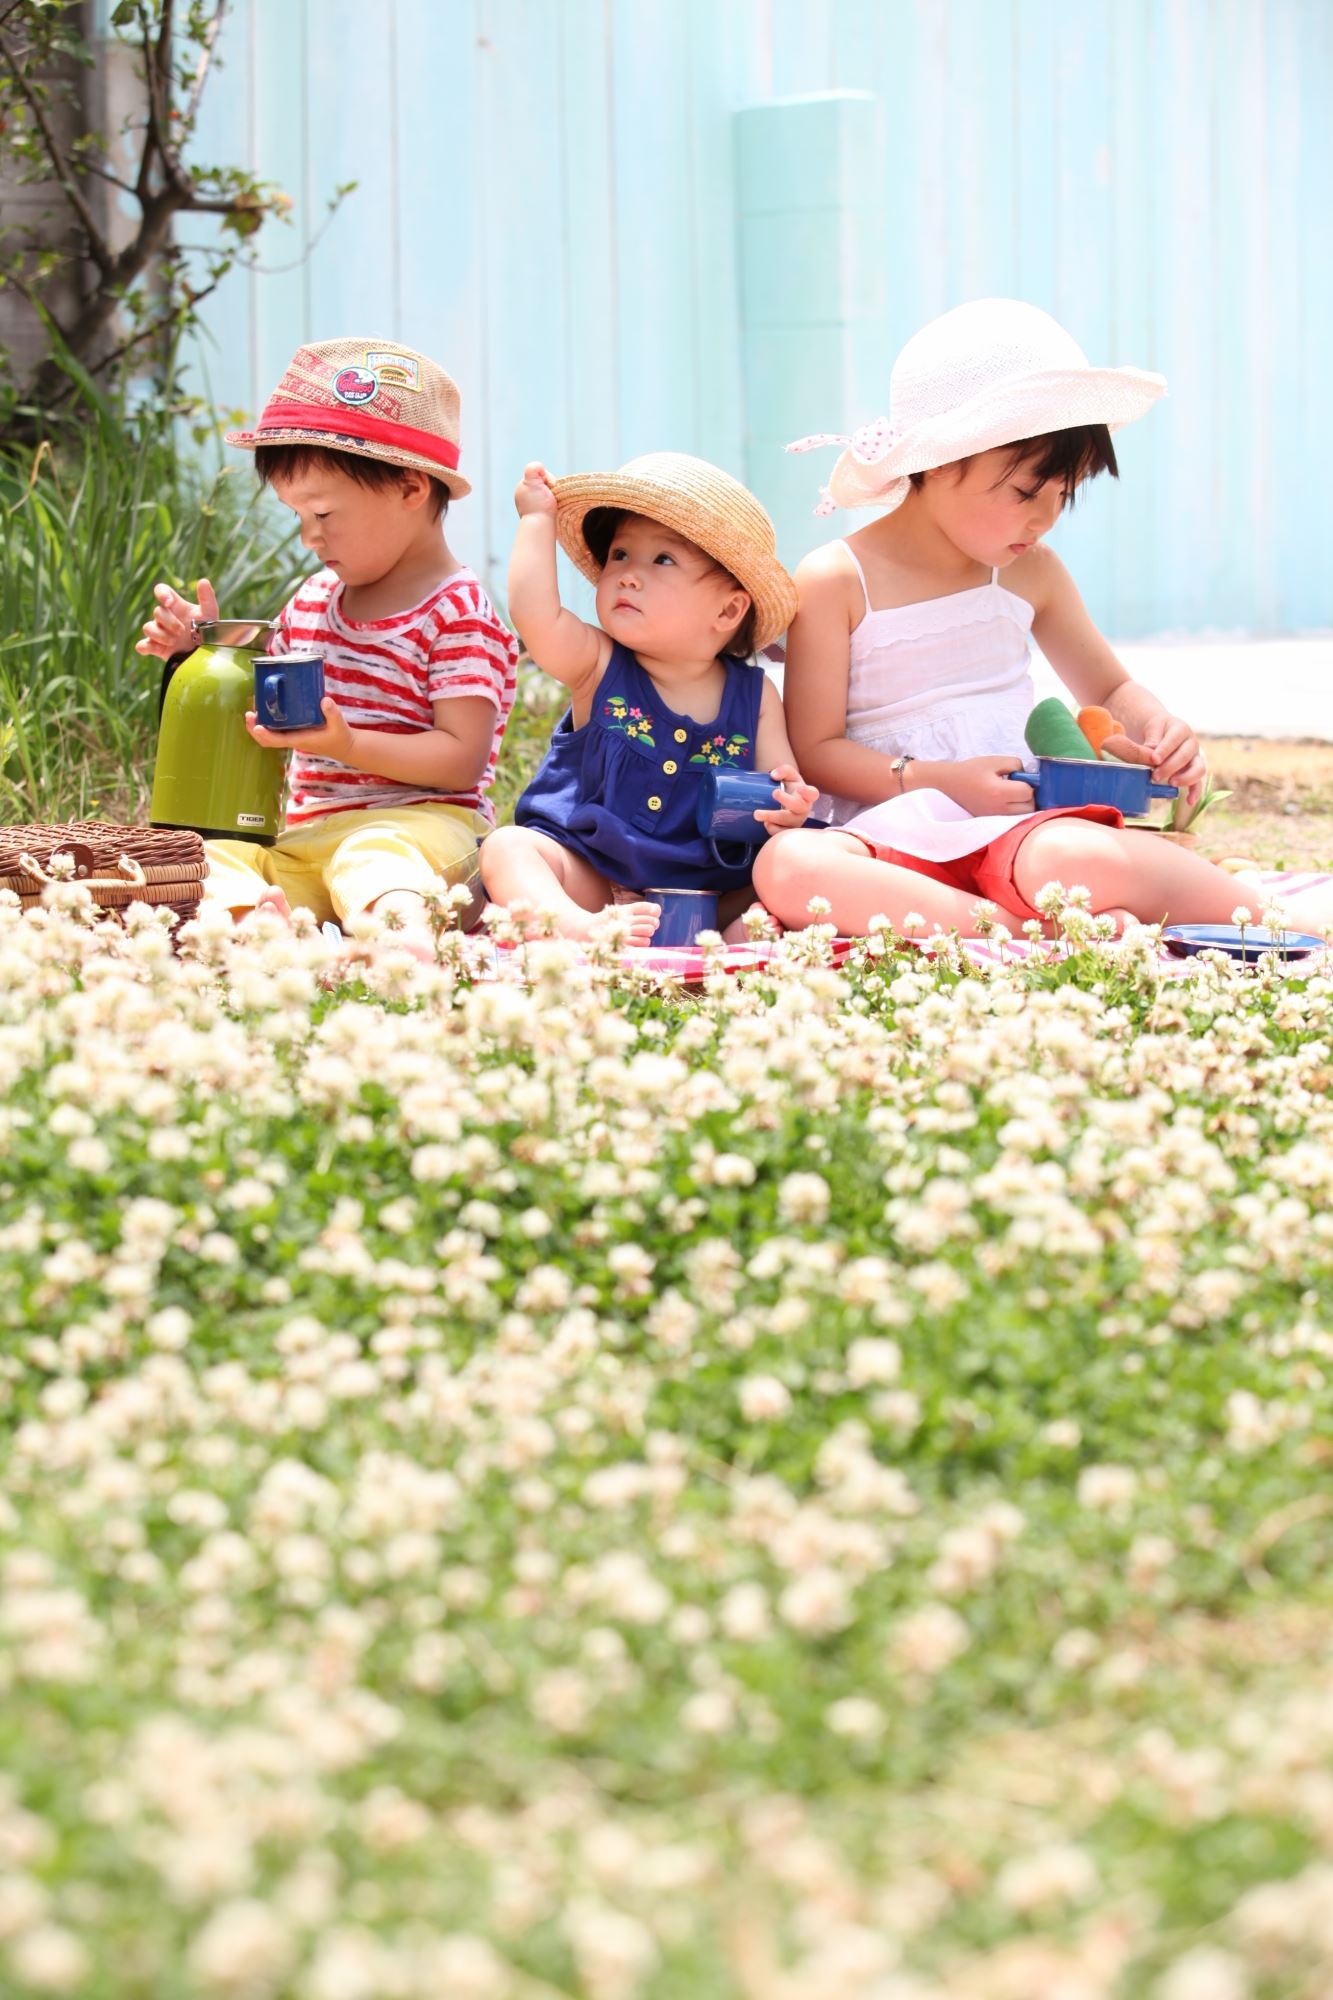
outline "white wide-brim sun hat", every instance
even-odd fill
[[[901,350],[890,376],[890,415],[874,419],[852,434],[817,433],[786,447],[796,453],[835,443],[844,446],[815,512],[874,506],[887,513],[901,504],[910,490],[910,476],[1001,446],[1088,424],[1117,430],[1143,416],[1167,390],[1164,376],[1132,367],[1093,368],[1075,340],[1046,312],[1022,301],[986,298],[964,304],[928,323]]]
[[[759,652],[788,627],[797,610],[796,583],[777,558],[774,524],[762,505],[740,482],[716,466],[687,454],[660,452],[636,457],[617,471],[566,476],[552,483],[557,502],[556,533],[562,547],[584,575],[596,583],[602,568],[586,539],[584,529],[588,513],[603,508],[644,517],[669,528],[707,553],[736,579],[751,598],[754,611],[754,648]]]

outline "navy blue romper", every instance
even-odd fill
[[[735,866],[720,866],[696,826],[696,804],[701,778],[710,768],[754,769],[758,720],[765,679],[762,669],[725,655],[726,685],[717,718],[704,724],[671,711],[633,653],[615,643],[586,724],[576,731],[568,709],[555,730],[546,757],[515,807],[515,823],[537,829],[582,856],[614,884],[633,890],[664,887],[728,890],[748,887],[754,851],[737,847]]]

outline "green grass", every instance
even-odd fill
[[[159,580],[187,591],[201,574],[212,578],[222,603],[234,612],[268,615],[279,607],[299,568],[293,544],[263,505],[248,464],[207,463],[182,452],[170,417],[154,408],[130,417],[89,393],[78,426],[30,450],[0,449],[0,816],[10,821],[55,820],[97,813],[110,820],[142,817],[150,782],[160,667],[133,650]]]

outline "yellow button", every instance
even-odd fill
[[[666,759],[662,767],[665,774],[672,775],[678,771],[678,763],[673,759]]]
[[[674,732],[674,740],[681,744],[687,741],[688,731],[682,728],[677,728]]]
[[[653,795],[648,798],[647,803],[650,810],[656,811],[661,809],[662,801],[659,796]]]

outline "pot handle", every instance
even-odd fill
[[[1152,783],[1149,787],[1150,796],[1158,798],[1177,798],[1179,794],[1179,788],[1173,785]]]
[[[1025,770],[1015,770],[1003,775],[1009,780],[1028,784],[1035,792],[1039,783],[1039,774]]]

